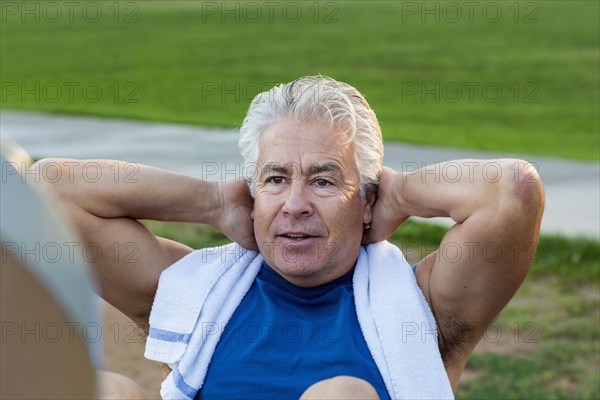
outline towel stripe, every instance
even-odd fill
[[[175,368],[172,372],[173,382],[174,380],[175,385],[179,391],[192,400],[197,393],[199,391],[185,382],[185,381],[178,368]]]
[[[150,327],[149,336],[152,338],[163,341],[172,342],[179,342],[188,343],[191,336],[190,334],[184,334],[170,331],[156,328]]]

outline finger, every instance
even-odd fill
[[[258,251],[259,251],[259,248],[256,242],[254,241],[250,242],[248,242],[242,245],[243,244],[239,244],[244,248],[249,250]]]
[[[248,236],[239,242],[237,243],[241,246],[246,249],[257,251],[259,251],[259,248],[255,239],[255,237],[253,234],[250,236]]]

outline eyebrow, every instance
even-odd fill
[[[316,163],[310,166],[309,169],[309,173],[312,175],[319,175],[326,172],[334,174],[340,172],[341,172],[341,168],[337,163],[333,162],[327,162],[323,163]]]
[[[261,168],[261,172],[260,177],[262,177],[266,175],[269,176],[273,174],[275,174],[287,176],[290,174],[290,170],[286,166],[274,163],[267,163]]]
[[[342,171],[341,167],[337,163],[333,162],[326,162],[322,163],[315,163],[309,166],[308,173],[311,175],[321,175],[325,173],[330,173],[330,175],[338,173]],[[269,176],[275,174],[280,175],[287,176],[291,175],[294,168],[290,168],[290,165],[283,165],[275,163],[266,163],[261,169],[260,177]]]

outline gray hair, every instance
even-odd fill
[[[268,91],[258,94],[253,100],[240,129],[239,148],[246,166],[256,166],[259,155],[259,142],[262,132],[272,123],[283,118],[289,118],[302,122],[328,122],[331,128],[339,130],[342,143],[354,142],[354,160],[360,175],[360,196],[377,189],[379,175],[382,169],[383,147],[381,130],[376,116],[364,97],[357,89],[345,83],[323,76],[306,76],[289,83],[276,86]],[[247,177],[251,195],[255,196],[255,177]]]

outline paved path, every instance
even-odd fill
[[[34,158],[53,157],[84,158],[110,158],[148,164],[175,170],[211,180],[225,179],[243,173],[243,164],[237,148],[237,131],[184,125],[86,117],[77,117],[1,110],[0,115],[0,126],[2,134],[12,137]],[[419,166],[445,160],[464,158],[521,157],[535,164],[544,181],[546,193],[546,208],[541,230],[546,233],[558,232],[570,236],[583,235],[600,239],[600,164],[571,161],[535,156],[520,156],[516,154],[489,153],[393,143],[386,143],[385,148],[385,164],[399,170],[413,170]],[[436,219],[437,222],[448,224],[448,220]]]

